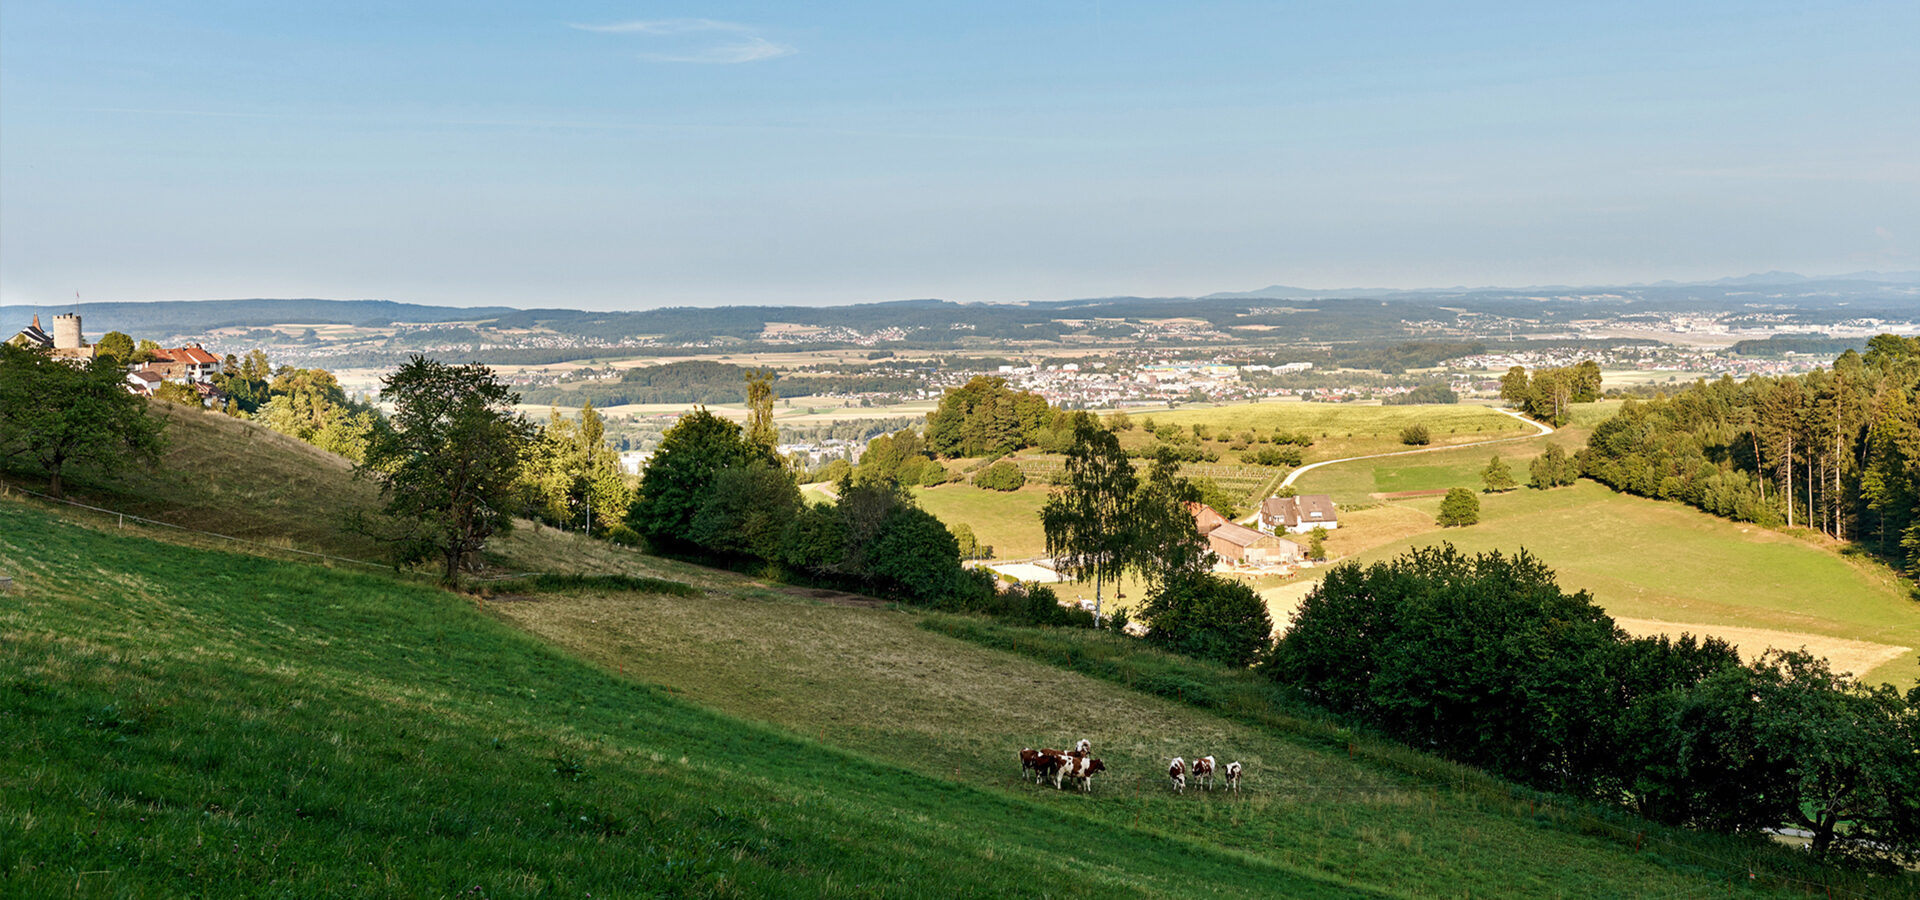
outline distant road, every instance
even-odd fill
[[[1293,485],[1298,477],[1317,468],[1334,464],[1362,460],[1460,449],[1542,437],[1552,434],[1556,430],[1548,425],[1531,420],[1512,410],[1503,408],[1491,408],[1495,411],[1512,417],[1537,429],[1535,434],[1481,441],[1463,444],[1456,444],[1320,461],[1303,466],[1289,473],[1280,486],[1284,488]],[[1258,509],[1253,513],[1241,520],[1242,524],[1257,519]]]

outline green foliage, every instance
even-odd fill
[[[1241,454],[1240,458],[1242,462],[1247,464],[1277,467],[1297,467],[1304,461],[1299,447],[1289,447],[1265,447]]]
[[[1120,432],[1133,430],[1137,425],[1124,410],[1118,410],[1108,415],[1104,421],[1109,431]]]
[[[1144,602],[1137,616],[1149,625],[1147,642],[1168,650],[1233,666],[1248,666],[1260,658],[1269,645],[1274,628],[1264,600],[1243,582],[1202,572],[1185,572],[1169,578]]]
[[[96,357],[106,357],[121,365],[126,365],[132,361],[136,349],[133,339],[127,334],[117,331],[110,331],[104,335],[93,345]]]
[[[1016,490],[1024,486],[1026,479],[1018,466],[1010,462],[1002,460],[989,466],[974,477],[973,482],[975,486],[985,489],[1005,492]]]
[[[1403,428],[1400,433],[1400,439],[1401,443],[1412,446],[1425,446],[1431,443],[1430,432],[1426,425],[1417,423]]]
[[[1734,520],[1816,527],[1835,539],[1850,539],[1890,559],[1902,560],[1912,572],[1920,567],[1920,340],[1882,334],[1868,341],[1865,355],[1848,351],[1828,370],[1795,377],[1700,381],[1669,399],[1625,403],[1617,415],[1596,427],[1583,454],[1589,476],[1623,492],[1686,503]]]
[[[1240,505],[1239,498],[1224,489],[1212,478],[1204,476],[1199,476],[1188,479],[1198,497],[1199,501],[1230,519],[1238,518],[1245,509]]]
[[[726,468],[717,472],[700,507],[691,520],[688,538],[706,548],[724,553],[749,555],[771,560],[778,557],[788,525],[802,506],[799,491],[788,472],[761,459],[751,459],[745,464]]]
[[[1309,542],[1306,551],[1307,558],[1317,561],[1322,561],[1328,558],[1325,543],[1329,536],[1327,529],[1323,526],[1316,525],[1309,533]]]
[[[625,523],[635,494],[619,467],[618,456],[605,437],[604,421],[589,402],[574,421],[551,409],[549,421],[524,451],[517,488],[522,500],[524,514],[563,528],[603,532]]]
[[[185,406],[198,407],[202,406],[202,400],[196,389],[190,385],[185,383],[168,381],[162,383],[154,389],[153,396],[159,400]]]
[[[748,441],[760,446],[770,454],[775,453],[779,441],[778,432],[773,420],[774,385],[777,375],[771,370],[751,370],[746,373],[746,400],[749,412],[746,436]]]
[[[1481,473],[1485,491],[1491,493],[1498,493],[1516,490],[1519,486],[1504,458],[1496,454],[1490,458],[1488,465]]]
[[[1558,427],[1566,424],[1571,418],[1570,404],[1592,402],[1600,398],[1602,377],[1598,364],[1592,360],[1586,360],[1572,367],[1538,370],[1530,379],[1524,367],[1514,366],[1501,378],[1501,397],[1514,405],[1527,415]]]
[[[871,440],[853,472],[854,481],[863,484],[880,484],[891,483],[906,486],[939,484],[947,479],[947,471],[932,458],[917,432],[909,428],[890,435],[882,435]]]
[[[395,542],[397,560],[412,563],[437,555],[444,561],[443,580],[454,582],[461,564],[484,548],[491,535],[511,528],[511,500],[524,447],[532,437],[533,427],[512,410],[519,398],[482,365],[453,366],[417,356],[383,380],[382,399],[394,405],[393,419],[378,426],[368,439],[364,470],[378,480],[386,497],[385,513],[407,529]]]
[[[745,440],[741,427],[700,408],[681,417],[663,436],[646,469],[628,515],[628,524],[658,546],[686,546],[690,540],[694,517],[706,503],[719,472],[758,460],[774,466],[775,462],[764,449]]]
[[[1178,462],[1165,453],[1157,457],[1123,515],[1121,526],[1130,534],[1131,544],[1125,564],[1153,589],[1157,590],[1169,581],[1194,576],[1207,571],[1215,558],[1204,538],[1197,531],[1191,509],[1201,498],[1200,492],[1186,479],[1178,475]]]
[[[1436,523],[1444,527],[1468,526],[1478,523],[1480,515],[1480,499],[1468,489],[1456,487],[1449,490],[1442,502],[1437,518]]]
[[[1852,855],[1900,863],[1920,859],[1920,809],[1912,787],[1920,782],[1920,754],[1913,753],[1920,689],[1903,696],[1890,686],[1867,687],[1802,652],[1774,652],[1746,668],[1724,642],[1626,638],[1584,593],[1563,594],[1548,570],[1525,554],[1466,556],[1449,547],[1418,549],[1389,563],[1336,567],[1306,599],[1267,671],[1332,708],[1355,714],[1391,734],[1531,784],[1605,799],[1626,796],[1641,813],[1671,824],[1748,832],[1791,822],[1812,832],[1815,856]]]
[[[1432,745],[1449,756],[1533,784],[1587,793],[1607,774],[1610,692],[1618,680],[1608,670],[1616,640],[1614,626],[1585,593],[1563,594],[1546,568],[1527,554],[1466,556],[1447,546],[1417,549],[1397,559],[1365,568],[1350,564],[1334,567],[1302,604],[1287,635],[1278,644],[1268,671],[1329,707],[1354,714],[1415,745]]]
[[[1408,405],[1453,404],[1458,402],[1458,394],[1443,382],[1433,382],[1415,388],[1405,393],[1390,397],[1385,400],[1383,405]]]
[[[948,527],[955,539],[961,560],[987,559],[992,557],[994,552],[992,546],[980,544],[971,526],[966,523],[960,523]]]
[[[1579,460],[1569,455],[1557,444],[1549,443],[1544,452],[1530,463],[1530,477],[1529,486],[1536,489],[1548,489],[1575,484],[1580,473]]]
[[[1054,412],[1044,398],[1030,392],[1014,392],[1001,377],[977,376],[963,386],[947,390],[936,409],[927,417],[926,442],[930,452],[949,458],[1003,455],[1039,443],[1039,431],[1054,424]]]
[[[50,495],[64,496],[63,477],[70,467],[83,464],[111,473],[133,463],[155,463],[165,445],[162,423],[149,416],[146,402],[126,392],[121,369],[110,359],[95,358],[78,365],[54,358],[43,351],[0,343],[0,460],[24,460],[47,478]]]
[[[1104,583],[1118,578],[1129,565],[1138,540],[1132,528],[1132,507],[1138,484],[1135,472],[1113,433],[1099,427],[1088,417],[1076,421],[1073,445],[1066,456],[1061,490],[1050,497],[1040,512],[1048,554],[1054,557],[1059,570],[1081,580],[1093,579],[1096,584],[1096,619]]]

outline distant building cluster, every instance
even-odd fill
[[[148,349],[137,354],[138,360],[126,364],[126,386],[129,392],[142,396],[154,396],[161,386],[168,383],[180,384],[191,388],[204,406],[217,407],[225,403],[226,395],[213,382],[213,377],[223,372],[223,360],[196,343],[174,348]],[[44,331],[37,313],[29,325],[8,340],[9,344],[42,350],[57,358],[85,362],[98,356],[98,346],[85,342],[81,316],[77,313],[55,315],[52,334]]]

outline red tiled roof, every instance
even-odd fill
[[[219,358],[199,347],[185,347],[157,350],[154,356],[164,358],[176,362],[201,365],[219,363]]]

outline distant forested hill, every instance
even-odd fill
[[[79,310],[87,333],[93,335],[115,330],[132,334],[195,333],[222,327],[261,326],[286,323],[366,325],[393,322],[438,322],[489,319],[517,311],[507,307],[440,307],[380,300],[246,299],[240,300],[194,300],[135,302],[90,302],[41,306],[0,306],[0,330],[15,331],[37,314],[45,316]]]

